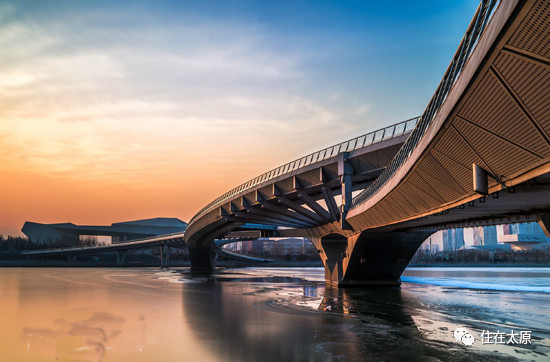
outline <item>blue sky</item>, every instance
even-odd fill
[[[0,135],[0,186],[13,196],[9,203],[59,204],[40,208],[33,214],[7,216],[0,223],[0,231],[14,228],[25,219],[78,221],[78,203],[86,202],[94,212],[108,208],[110,212],[83,214],[81,220],[88,223],[153,216],[175,216],[185,219],[221,193],[261,173],[310,152],[422,113],[449,63],[479,3],[470,0],[409,2],[215,1],[0,1]],[[22,187],[22,180],[34,179],[57,186],[57,191],[28,182]],[[133,209],[136,198],[148,206],[141,214]],[[67,189],[74,189],[74,195],[66,196]],[[87,201],[76,195],[89,195]]]

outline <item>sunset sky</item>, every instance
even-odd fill
[[[79,224],[109,224],[113,222],[161,216],[179,218],[187,222],[203,206],[222,193],[270,169],[321,148],[421,114],[446,69],[476,9],[479,1],[358,1],[136,1],[0,1],[0,235],[19,235],[23,222],[73,222]]]

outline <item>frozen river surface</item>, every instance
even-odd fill
[[[158,269],[2,268],[0,275],[0,360],[11,361],[332,361],[383,360],[455,361],[550,360],[550,268],[408,268],[401,288],[368,290],[354,289],[325,289],[322,268],[269,268],[221,269],[210,275],[191,275],[188,269],[164,271]],[[474,340],[472,346],[456,340],[453,332],[458,328],[465,328]],[[517,332],[517,343],[509,337]]]

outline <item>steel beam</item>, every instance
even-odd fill
[[[279,203],[283,204],[284,205],[298,213],[303,215],[316,221],[323,224],[327,222],[327,219],[308,209],[300,205],[299,203],[295,202],[283,197],[279,197],[278,199]]]
[[[326,220],[330,220],[330,215],[328,211],[326,210],[313,199],[310,195],[305,192],[299,192],[297,196],[316,213],[320,216]]]
[[[281,206],[266,202],[266,203],[262,204],[262,208],[282,215],[289,216],[296,220],[299,220],[313,225],[317,225],[320,223],[316,219],[303,215],[297,212],[286,207]]]
[[[340,212],[330,189],[324,186],[321,190],[326,204],[327,204],[328,209],[333,220],[334,221],[338,221],[340,218]]]
[[[291,223],[299,225],[303,227],[310,227],[316,225],[308,221],[304,221],[291,217],[293,216],[282,215],[266,209],[261,209],[263,208],[256,206],[258,207],[249,208],[249,213],[254,215],[261,216],[271,219],[281,221],[287,223]]]
[[[296,221],[291,222],[275,220],[271,218],[261,216],[249,213],[240,212],[234,215],[229,215],[225,217],[226,220],[236,222],[247,222],[260,223],[269,225],[280,226],[285,226],[297,228],[302,228],[307,226]]]
[[[350,230],[351,226],[346,222],[346,216],[351,206],[352,202],[352,179],[354,171],[348,160],[349,153],[344,152],[338,155],[338,174],[340,178],[341,186],[341,195],[342,199],[341,208],[340,222],[342,230]]]

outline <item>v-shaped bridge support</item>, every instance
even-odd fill
[[[319,252],[325,268],[325,277],[327,284],[334,286],[360,286],[365,287],[388,286],[399,286],[401,282],[400,277],[415,252],[425,239],[430,236],[432,232],[381,232],[365,231],[361,233],[348,237],[337,234],[331,234],[321,238],[313,238],[312,241]]]

